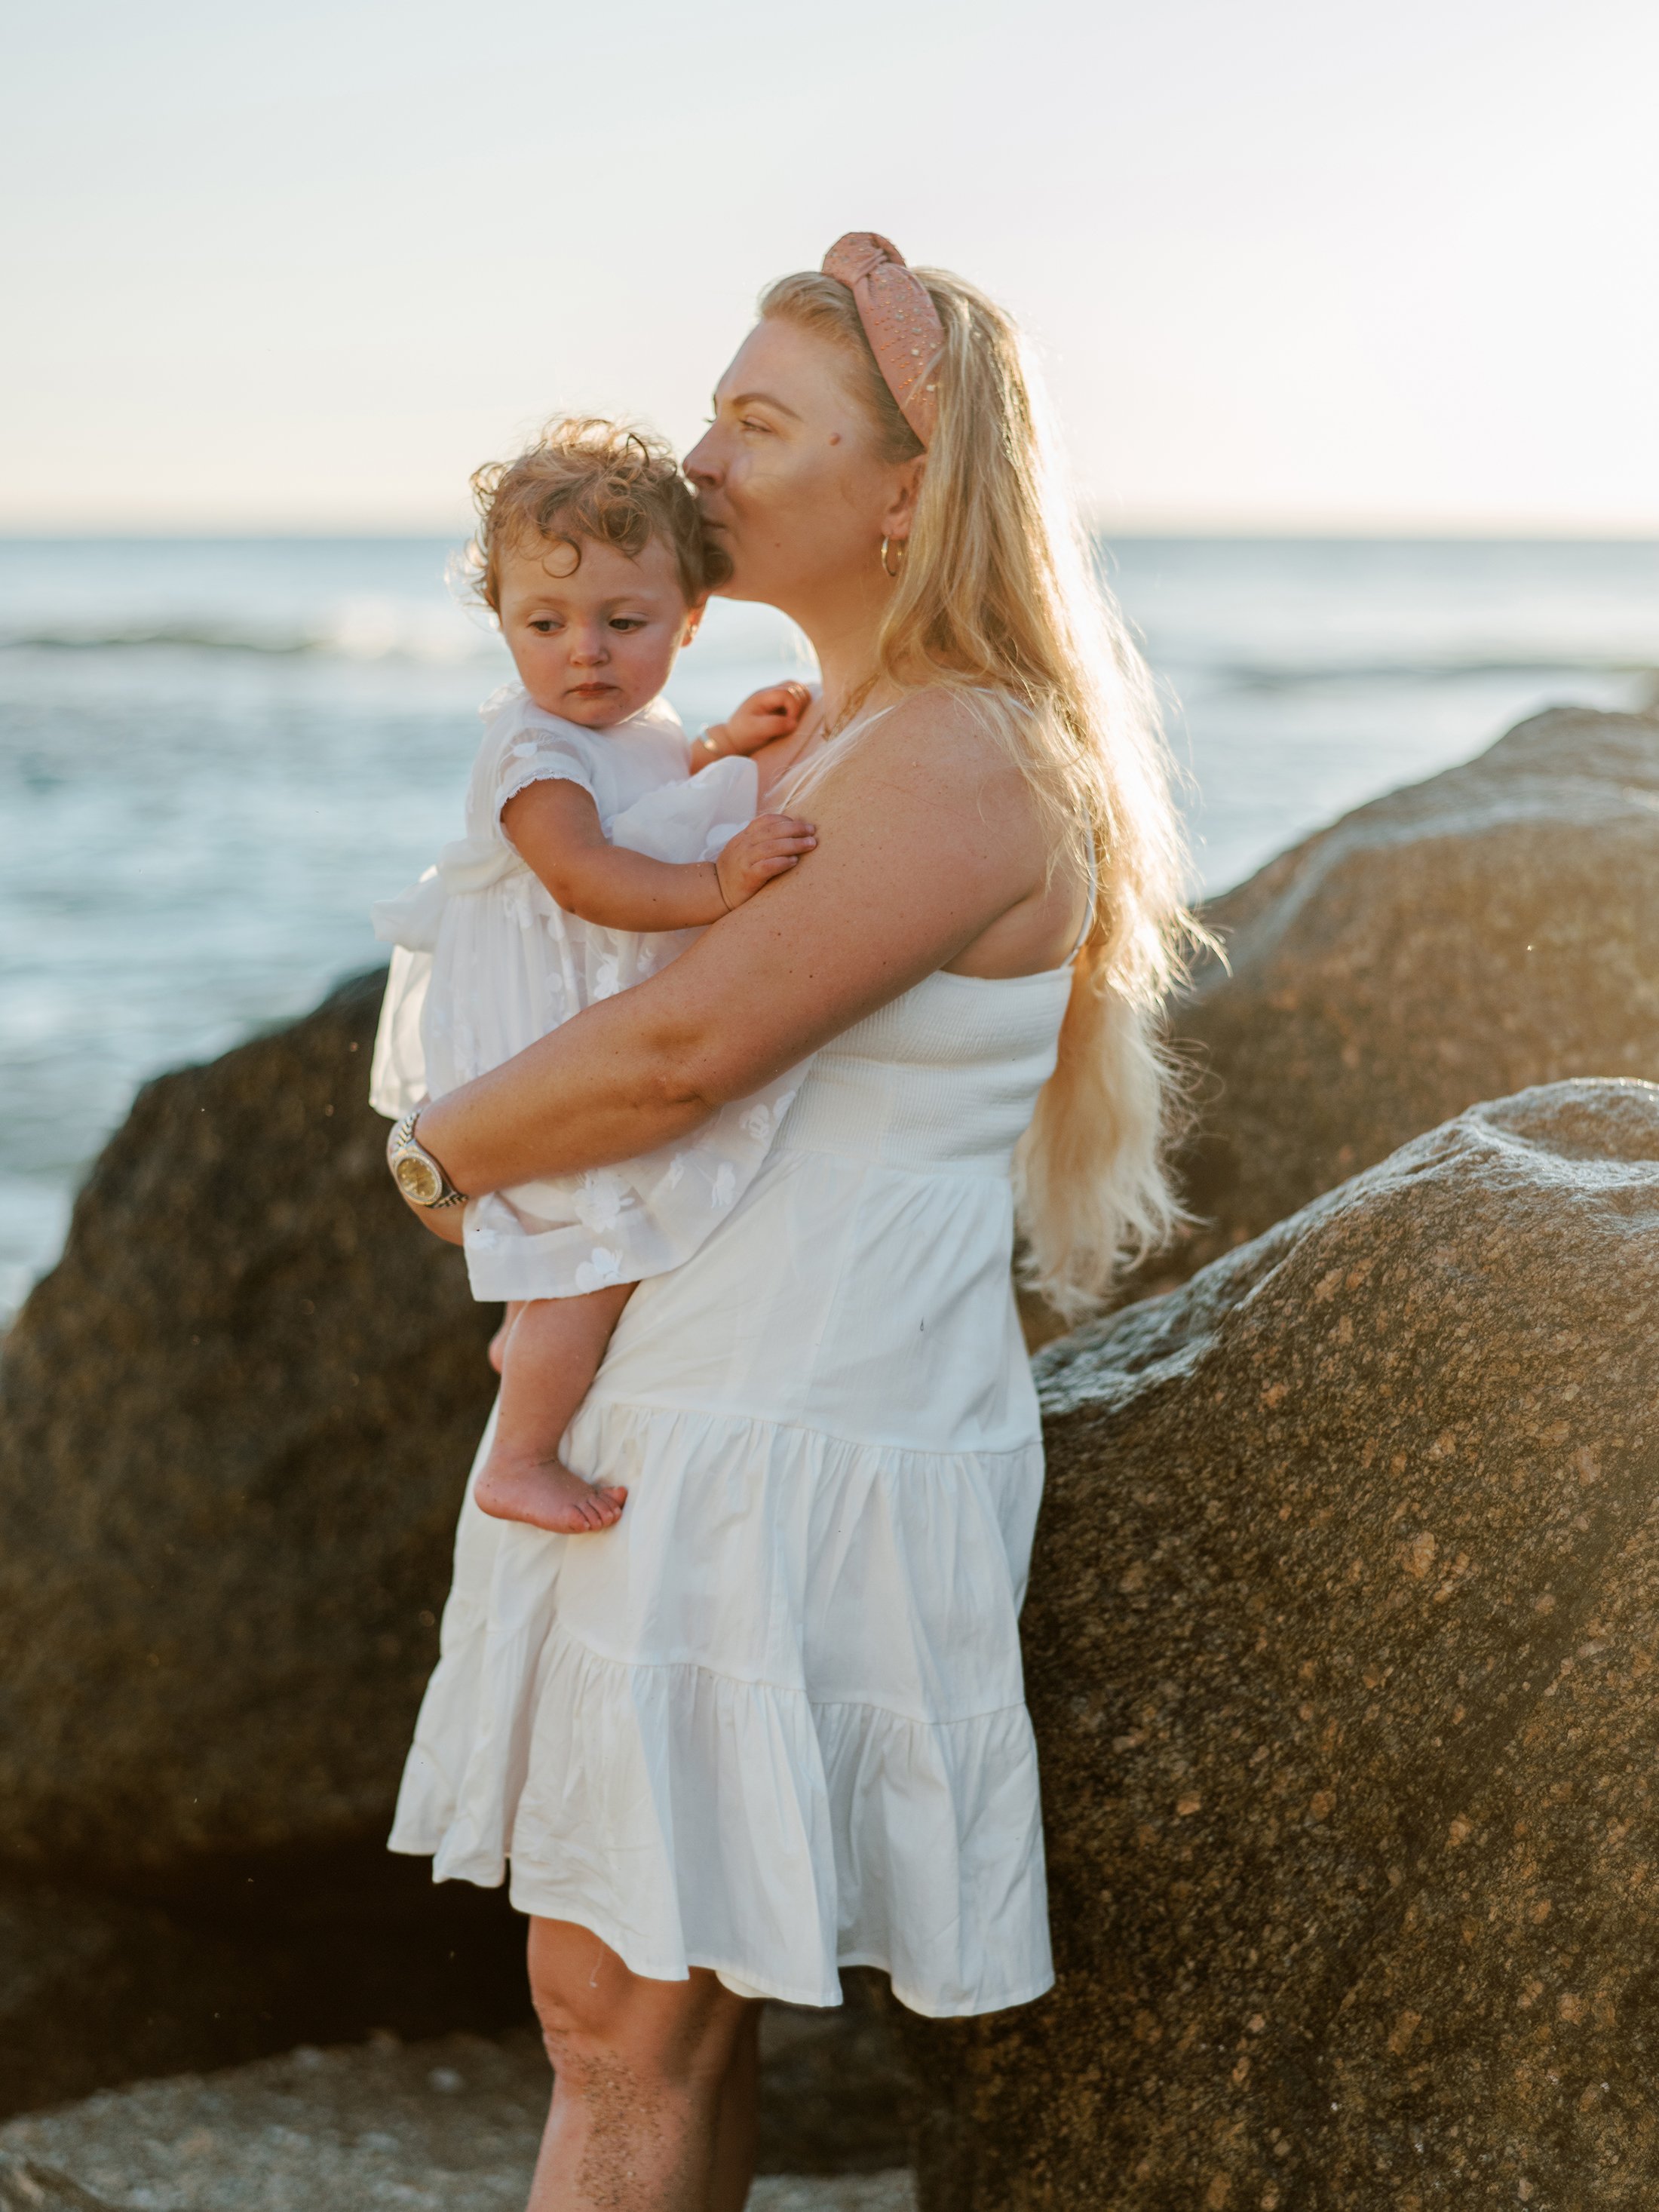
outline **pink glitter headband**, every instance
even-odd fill
[[[904,417],[925,448],[930,446],[937,420],[937,384],[934,374],[945,346],[945,331],[931,296],[893,244],[878,234],[853,232],[841,237],[824,256],[821,272],[847,286],[853,294],[864,330],[880,372]]]

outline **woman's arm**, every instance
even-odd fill
[[[1017,769],[975,730],[963,704],[941,693],[910,700],[873,726],[813,799],[820,844],[811,858],[725,919],[656,977],[590,1008],[507,1063],[422,1110],[418,1136],[459,1188],[476,1194],[542,1175],[561,1175],[630,1158],[690,1133],[722,1103],[749,1093],[972,945],[994,922],[1026,906],[1044,946],[1066,929],[1078,902],[1075,885],[1048,883],[1046,848],[1029,789]]]

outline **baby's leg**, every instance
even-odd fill
[[[623,1487],[597,1488],[562,1465],[556,1455],[562,1435],[591,1385],[612,1332],[634,1286],[624,1284],[577,1297],[531,1301],[520,1308],[505,1345],[495,1435],[474,1488],[475,1501],[485,1513],[563,1534],[589,1533],[610,1526],[620,1516],[627,1492]]]
[[[505,1307],[502,1321],[491,1340],[488,1350],[489,1363],[499,1375],[504,1371],[506,1348],[514,1326],[525,1306],[526,1301],[508,1301]]]

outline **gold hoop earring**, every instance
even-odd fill
[[[880,562],[884,573],[891,580],[896,580],[902,572],[904,562],[906,548],[904,541],[898,541],[899,566],[891,568],[887,562],[890,539],[884,535],[881,543],[879,556]]]

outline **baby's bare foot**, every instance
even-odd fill
[[[474,1497],[481,1510],[492,1516],[525,1522],[556,1534],[593,1533],[613,1525],[620,1516],[628,1493],[625,1487],[592,1486],[556,1461],[500,1457],[493,1452],[475,1484]]]

